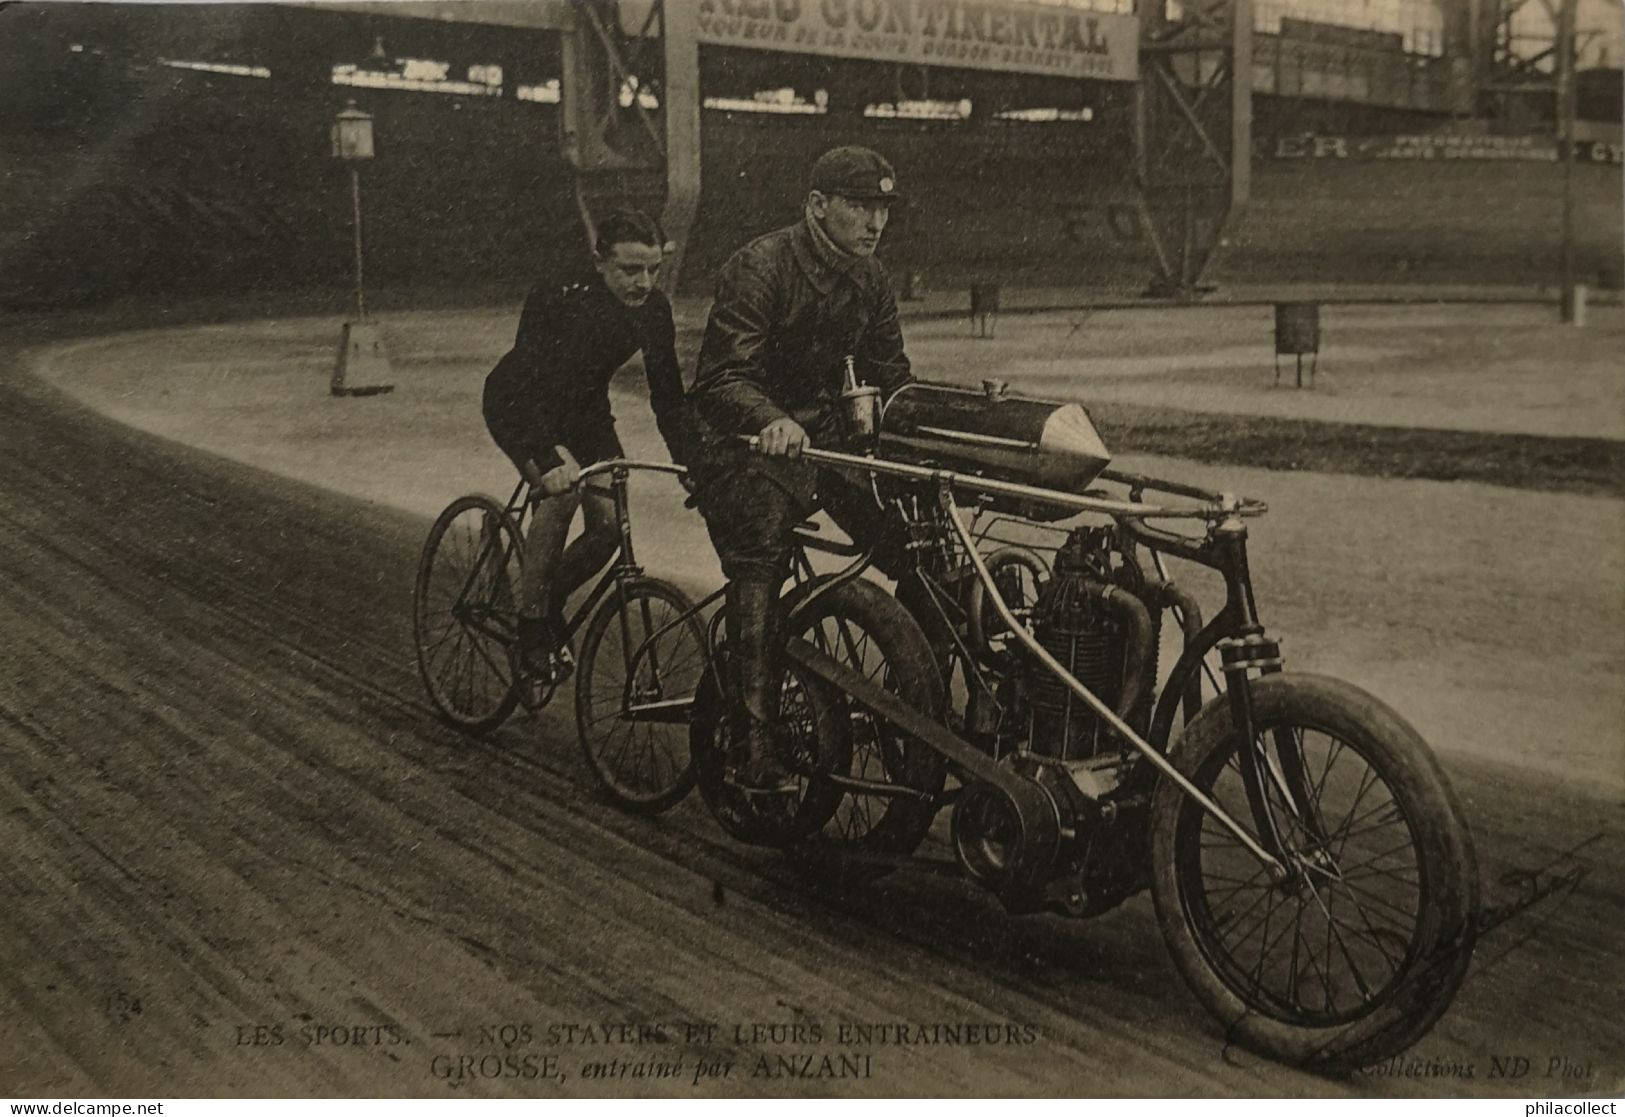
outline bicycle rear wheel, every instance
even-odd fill
[[[690,598],[673,585],[642,577],[613,589],[593,616],[583,640],[577,670],[576,705],[578,734],[586,761],[604,788],[623,808],[636,813],[659,813],[682,799],[695,783],[688,733],[696,695],[709,663],[705,634]]]
[[[499,726],[513,711],[519,699],[510,652],[515,634],[514,588],[520,572],[522,550],[516,528],[507,513],[489,498],[472,494],[456,499],[440,514],[431,529],[422,552],[414,594],[414,628],[420,674],[437,711],[451,725],[473,732],[486,732]]]

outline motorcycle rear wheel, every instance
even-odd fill
[[[788,849],[799,865],[815,875],[847,881],[876,878],[918,846],[930,828],[947,770],[942,758],[804,671],[787,665],[778,720],[797,759],[791,766],[801,772],[796,793],[779,797],[748,796],[726,782],[727,729],[721,682],[714,670],[701,688],[690,736],[698,785],[713,814],[738,840]],[[795,616],[793,635],[916,708],[940,717],[942,692],[930,646],[911,616],[876,584],[860,580],[825,589],[816,581],[793,591],[780,605],[787,615],[816,591],[819,596]],[[894,797],[841,786],[834,776],[899,786],[911,794]]]
[[[1478,911],[1478,879],[1471,841],[1450,787],[1425,743],[1405,721],[1378,700],[1346,682],[1317,676],[1277,674],[1250,683],[1266,810],[1282,840],[1291,872],[1280,882],[1226,829],[1169,779],[1160,783],[1153,801],[1153,894],[1161,927],[1177,966],[1200,1001],[1228,1030],[1228,1039],[1279,1060],[1329,1071],[1349,1071],[1393,1056],[1421,1038],[1445,1012],[1465,976],[1474,944]],[[1209,703],[1175,743],[1171,756],[1179,770],[1267,848],[1259,818],[1250,807],[1239,761],[1243,744],[1225,696]]]

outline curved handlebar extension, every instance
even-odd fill
[[[628,459],[610,459],[593,463],[580,469],[576,480],[564,493],[578,492],[590,478],[600,475],[642,470],[685,478],[690,474],[688,468],[669,462]],[[524,480],[525,493],[522,501],[530,505],[546,498],[534,484]]]
[[[1095,512],[1130,520],[1179,518],[1213,520],[1234,516],[1249,517],[1266,513],[1269,507],[1263,501],[1205,490],[1196,487],[1113,470],[1102,471],[1102,478],[1128,486],[1132,498],[1127,501],[1070,493],[986,478],[807,446],[799,456],[816,463],[850,471],[875,473],[919,481],[929,481],[971,491],[1014,496],[1084,512]],[[687,478],[689,469],[674,463],[629,459],[612,459],[591,464],[581,470],[572,492],[594,476],[640,470]],[[1195,507],[1168,507],[1144,503],[1139,496],[1146,491],[1161,492],[1202,503]],[[760,447],[759,437],[740,435],[739,439],[753,451]],[[540,499],[533,486],[527,500]],[[1138,526],[1147,533],[1152,530],[1142,523]]]

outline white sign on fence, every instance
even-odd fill
[[[1135,15],[1105,13],[1035,0],[699,0],[697,18],[699,39],[704,43],[895,62],[1045,74],[1075,78],[1132,81],[1137,75],[1139,26]]]

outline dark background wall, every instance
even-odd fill
[[[348,98],[376,116],[378,156],[363,172],[369,284],[440,291],[522,284],[545,255],[581,250],[571,179],[559,151],[557,107],[512,100],[512,86],[558,76],[558,40],[552,35],[302,9],[23,4],[0,9],[0,306],[57,306],[141,294],[343,289],[350,280],[349,176],[327,153],[329,121]],[[849,103],[824,117],[775,117],[707,111],[704,120],[704,203],[691,243],[685,286],[703,291],[715,266],[743,241],[796,216],[806,165],[832,143],[865,141],[893,158],[911,201],[897,213],[883,253],[895,269],[921,272],[929,285],[958,285],[975,278],[1137,291],[1148,277],[1148,249],[1124,209],[1127,142],[1121,87],[1050,87],[1001,76],[962,75],[980,105],[1069,97],[1101,106],[1094,124],[1044,126],[984,120],[956,124],[867,121],[850,108],[853,87],[878,82],[875,68],[801,76],[843,92]],[[1560,166],[1506,162],[1398,163],[1257,160],[1254,199],[1209,273],[1217,281],[1542,283],[1556,279]],[[449,59],[458,75],[473,61],[503,65],[508,97],[450,96],[340,87],[326,81],[335,61],[364,59],[381,36],[392,56]],[[1621,168],[1586,165],[1576,168],[1582,274],[1618,273],[1621,236]],[[1437,122],[1338,104],[1259,99],[1259,151],[1283,131],[1420,131]],[[162,57],[268,66],[272,80],[193,73],[159,66]],[[707,88],[754,83],[760,58],[708,58]],[[951,72],[931,94],[955,96]]]

